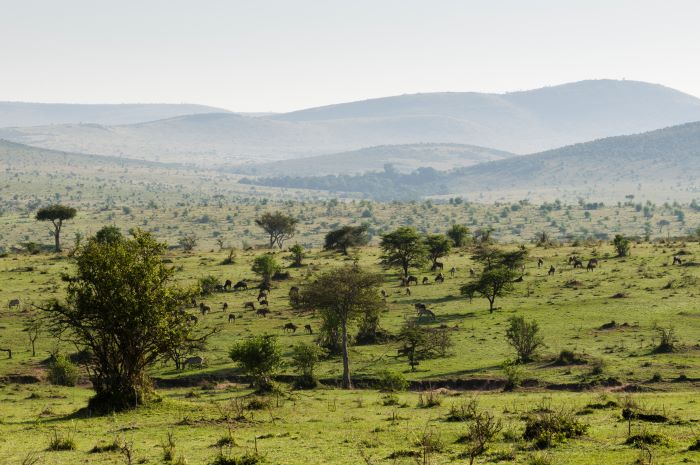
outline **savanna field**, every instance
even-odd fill
[[[11,348],[12,358],[0,351],[0,463],[190,463],[353,464],[469,463],[467,434],[476,416],[487,414],[500,427],[472,463],[565,464],[700,463],[697,395],[700,378],[700,311],[697,306],[700,246],[695,237],[685,235],[696,222],[697,211],[687,206],[655,206],[652,221],[642,206],[545,206],[522,204],[491,206],[457,203],[394,203],[306,201],[271,205],[251,200],[229,207],[224,199],[190,205],[164,200],[143,207],[91,209],[87,204],[64,230],[64,253],[54,254],[41,247],[26,250],[28,240],[47,245],[46,226],[21,213],[8,212],[1,219],[9,235],[2,237],[6,251],[0,261],[0,349]],[[88,236],[107,223],[122,228],[142,227],[173,246],[183,237],[197,237],[192,251],[170,246],[163,258],[178,284],[187,288],[208,279],[216,283],[248,281],[249,290],[214,290],[196,299],[212,310],[205,314],[193,306],[185,310],[197,318],[197,330],[213,333],[205,346],[189,353],[205,362],[177,370],[173,362],[160,360],[148,368],[160,400],[127,412],[96,416],[84,408],[92,393],[86,372],[79,366],[76,387],[51,385],[47,376],[52,352],[74,357],[78,348],[39,329],[32,356],[31,326],[51,298],[64,299],[67,285],[62,276],[75,274],[73,233],[80,230]],[[355,390],[340,390],[342,367],[340,355],[323,356],[314,370],[322,384],[314,389],[295,389],[292,350],[299,342],[316,343],[320,315],[290,306],[290,288],[306,289],[321,273],[353,263],[380,274],[387,304],[378,317],[383,339],[371,344],[350,344],[349,355]],[[527,256],[510,293],[496,299],[493,314],[486,299],[476,295],[471,300],[459,290],[481,271],[472,246],[455,247],[443,258],[445,281],[437,284],[428,264],[410,270],[419,280],[407,296],[399,268],[382,266],[378,236],[408,223],[422,232],[445,233],[453,222],[468,224],[472,231],[492,229],[499,250],[527,249]],[[259,278],[251,269],[256,257],[270,253],[254,221],[261,213],[286,207],[286,212],[301,218],[298,234],[272,253],[286,275],[272,281],[267,316],[260,316],[244,304],[257,301]],[[232,346],[254,335],[275,335],[285,363],[277,369],[274,393],[254,393],[240,367],[229,355]],[[448,343],[413,367],[399,352],[406,344],[399,336],[410,321],[423,330],[444,334]],[[368,246],[351,248],[349,256],[321,249],[324,234],[340,225],[370,222],[374,238]],[[517,355],[505,336],[514,315],[537,323],[543,344],[529,363],[515,363]],[[610,239],[618,232],[633,236],[628,256],[619,257]],[[306,248],[302,266],[292,268],[287,249],[298,242]],[[568,427],[546,437],[531,432],[546,421],[564,423]],[[436,317],[417,317],[415,303],[424,303]],[[532,239],[545,229],[552,240],[538,247]],[[567,259],[580,256],[584,266],[575,269]],[[585,269],[590,258],[599,260],[593,272]],[[70,450],[48,450],[64,441]],[[298,328],[293,332],[283,329],[290,322]],[[352,337],[359,330],[354,322],[349,331]]]

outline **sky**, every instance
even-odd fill
[[[408,93],[444,91],[502,92],[528,89],[587,79],[630,79],[659,83],[700,97],[700,26],[700,1],[696,0],[297,0],[97,0],[0,0],[0,100],[75,103],[180,102],[207,104],[241,112],[280,112],[328,104]]]

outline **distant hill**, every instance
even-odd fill
[[[460,144],[412,144],[410,145],[394,145],[371,147],[354,151],[256,164],[236,166],[233,170],[238,173],[253,175],[278,176],[305,176],[335,174],[353,174],[371,171],[383,171],[386,165],[392,165],[397,171],[407,173],[421,167],[429,166],[437,170],[449,170],[454,168],[470,166],[480,163],[507,158],[515,155],[510,153],[487,148]]]
[[[103,125],[112,125],[129,124],[162,119],[190,114],[213,113],[227,112],[227,110],[207,106],[191,104],[61,104],[15,102],[0,102],[0,127],[14,127],[64,124],[93,123]]]
[[[445,172],[419,170],[409,175],[399,175],[392,173],[379,173],[357,176],[323,176],[307,178],[289,176],[275,178],[249,179],[244,182],[263,184],[267,186],[322,189],[339,192],[353,192],[383,199],[396,196],[402,197],[462,195],[470,199],[492,200],[502,198],[575,199],[579,197],[598,199],[622,199],[626,195],[659,200],[700,198],[700,121],[635,135],[612,137],[529,155],[509,158]]]
[[[700,99],[660,85],[631,81],[598,80],[579,82],[534,90],[501,94],[461,93],[437,93],[405,95],[328,106],[281,114],[255,116],[224,113],[179,116],[145,123],[117,125],[72,124],[0,129],[0,137],[22,143],[55,149],[167,161],[218,165],[305,157],[358,150],[364,147],[429,143],[474,145],[521,154],[551,149],[565,145],[615,135],[635,133],[700,120]]]

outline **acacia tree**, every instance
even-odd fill
[[[323,273],[302,291],[302,299],[306,306],[319,310],[321,318],[335,324],[340,328],[341,346],[343,365],[342,387],[348,389],[352,388],[348,350],[349,341],[348,334],[348,327],[351,322],[364,315],[382,308],[385,305],[378,292],[383,280],[380,274],[368,272],[357,266],[350,265]]]
[[[36,214],[36,220],[41,221],[50,221],[53,225],[53,229],[52,233],[55,240],[55,252],[61,252],[60,237],[63,222],[74,218],[78,211],[74,208],[59,204],[55,204],[39,209]]]
[[[151,365],[188,341],[204,341],[211,333],[196,336],[194,327],[180,307],[190,300],[194,292],[172,285],[174,270],[162,263],[166,245],[153,239],[149,233],[135,230],[132,238],[113,242],[99,242],[92,238],[76,252],[77,274],[68,278],[67,297],[65,302],[54,301],[44,309],[53,334],[91,352],[93,356],[87,368],[96,394],[89,402],[89,407],[98,412],[125,410],[153,399],[153,389],[146,370]]]
[[[422,238],[414,228],[410,227],[400,227],[394,231],[383,235],[381,241],[380,245],[384,253],[382,259],[382,263],[388,266],[397,266],[401,268],[405,278],[409,273],[409,268],[419,266],[425,262],[427,255],[427,249]]]
[[[283,247],[283,242],[293,237],[296,231],[297,219],[278,211],[276,212],[267,212],[255,220],[256,225],[262,228],[269,236],[269,247],[273,248],[276,243],[281,250]]]
[[[544,345],[543,339],[539,332],[539,327],[536,321],[527,322],[522,316],[514,316],[508,319],[510,325],[506,331],[506,337],[509,344],[515,349],[519,361],[523,363],[529,362],[538,348]]]
[[[503,265],[498,265],[493,267],[484,269],[480,275],[473,281],[461,287],[460,292],[471,300],[476,293],[487,299],[489,303],[489,313],[493,312],[496,298],[504,296],[513,290],[513,282],[518,275],[512,270]]]
[[[424,241],[427,249],[427,253],[428,257],[432,263],[432,269],[436,270],[438,260],[443,257],[448,255],[452,247],[452,240],[445,235],[439,234],[430,234],[432,235],[427,235]]]
[[[289,248],[290,255],[285,258],[289,259],[292,263],[291,267],[301,267],[304,259],[306,255],[304,247],[298,244],[296,244]]]
[[[338,229],[328,232],[325,237],[324,245],[324,249],[329,250],[336,250],[344,255],[348,255],[348,249],[352,247],[358,247],[366,245],[369,242],[368,227],[367,223],[359,226],[351,226],[349,225],[343,226]]]
[[[617,234],[614,238],[613,243],[617,253],[618,257],[624,257],[629,255],[630,248],[630,244],[631,244],[630,240],[626,238],[621,235]]]

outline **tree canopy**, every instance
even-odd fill
[[[78,211],[74,208],[59,204],[55,204],[39,209],[36,214],[36,220],[41,221],[51,221],[54,228],[52,232],[55,242],[55,252],[61,252],[60,235],[63,224],[63,222],[74,218]]]
[[[409,268],[420,266],[426,261],[428,250],[422,238],[414,228],[410,227],[400,227],[394,231],[383,235],[381,241],[380,245],[383,251],[382,263],[388,266],[396,266],[402,269],[404,276],[408,276],[409,272]]]
[[[369,242],[368,227],[367,223],[359,226],[353,226],[347,225],[331,231],[326,234],[324,244],[324,249],[329,250],[336,250],[344,255],[348,255],[348,249],[352,247],[358,247],[366,245]]]
[[[282,269],[273,255],[265,254],[255,257],[251,270],[260,276],[265,284],[269,284],[274,275]]]
[[[267,212],[263,214],[255,220],[256,225],[262,228],[269,236],[269,247],[272,248],[276,245],[281,249],[285,241],[293,237],[296,231],[296,226],[298,223],[298,219],[278,211],[274,212]]]
[[[448,255],[452,248],[452,240],[444,234],[430,234],[425,237],[425,245],[427,249],[427,254],[434,268],[439,259]]]

